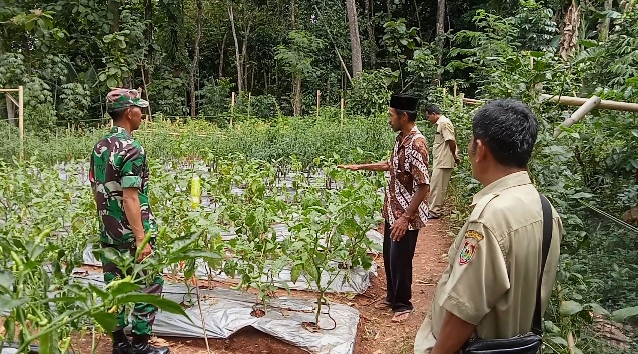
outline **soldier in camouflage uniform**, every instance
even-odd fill
[[[113,121],[113,129],[95,145],[90,158],[90,178],[101,224],[100,238],[101,248],[112,248],[122,253],[128,252],[134,256],[138,247],[149,232],[153,235],[158,231],[149,202],[148,192],[149,186],[149,169],[144,149],[130,134],[140,126],[142,117],[142,109],[150,104],[139,97],[138,90],[116,89],[107,94],[107,110]],[[157,310],[154,305],[143,303],[136,303],[132,312],[132,324],[133,342],[129,341],[123,330],[127,325],[126,313],[124,309],[118,314],[118,327],[113,334],[113,354],[168,354],[170,349],[153,347],[148,342]],[[107,284],[125,274],[113,263],[102,256],[104,279]],[[158,273],[143,291],[149,294],[162,294],[163,278]],[[154,242],[154,236],[140,253],[138,262],[151,255]]]

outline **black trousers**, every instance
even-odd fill
[[[419,230],[407,230],[404,236],[398,241],[393,241],[390,236],[391,234],[391,228],[387,220],[385,224],[383,249],[384,263],[387,285],[387,294],[386,301],[392,305],[393,312],[399,312],[414,309],[411,302],[412,268],[412,261],[414,256]]]

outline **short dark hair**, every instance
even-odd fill
[[[481,139],[489,149],[497,162],[507,167],[527,168],[538,134],[538,124],[537,119],[528,106],[519,101],[508,99],[491,101],[478,110],[473,118],[472,131],[474,136],[473,149],[476,145],[476,140]]]
[[[426,106],[426,113],[431,114],[441,114],[441,111],[438,106],[437,106],[433,104],[430,104]]]
[[[127,110],[130,107],[123,107],[125,108],[121,108],[113,109],[107,112],[111,117],[113,121],[116,121],[122,118],[124,114]]]
[[[411,111],[405,110],[395,109],[396,112],[399,117],[401,117],[404,113],[407,114],[408,118],[410,122],[415,122],[417,117],[417,113],[415,111]]]

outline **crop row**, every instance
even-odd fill
[[[381,198],[378,192],[383,177],[379,175],[347,172],[336,168],[338,157],[314,159],[315,173],[312,177],[302,170],[301,164],[291,164],[284,177],[275,164],[235,155],[167,169],[167,164],[152,161],[150,199],[159,227],[153,259],[137,265],[132,257],[107,250],[95,250],[96,255],[107,258],[135,274],[100,289],[92,284],[79,284],[72,281],[72,270],[82,264],[82,252],[88,243],[96,243],[99,229],[94,202],[81,165],[66,165],[63,170],[52,168],[34,158],[24,162],[0,163],[0,233],[3,237],[0,245],[0,299],[2,311],[6,313],[6,338],[12,340],[17,327],[21,346],[36,340],[63,346],[71,331],[97,323],[105,332],[114,326],[116,309],[128,303],[139,301],[154,303],[166,311],[182,313],[181,307],[167,300],[137,293],[146,281],[169,266],[183,274],[183,280],[188,286],[196,275],[197,266],[204,261],[210,279],[220,272],[239,279],[236,288],[242,291],[253,289],[256,295],[254,315],[261,316],[275,290],[286,285],[276,283],[277,275],[285,268],[289,269],[293,283],[303,276],[315,292],[317,300],[316,324],[329,287],[345,271],[359,267],[369,269],[373,263],[367,252],[375,247],[365,233],[378,226]],[[195,174],[207,203],[200,203],[189,194]],[[273,225],[283,225],[290,231],[279,240]],[[221,234],[230,230],[237,236],[224,240]]]

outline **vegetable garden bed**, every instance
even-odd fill
[[[295,165],[283,168],[277,164],[231,156],[227,159],[182,166],[151,165],[151,202],[159,227],[154,259],[136,265],[131,256],[122,256],[109,249],[87,251],[87,245],[97,241],[98,227],[92,195],[87,181],[85,164],[68,164],[51,169],[35,160],[0,166],[2,200],[8,213],[1,215],[0,229],[7,237],[2,265],[11,270],[2,274],[1,293],[8,301],[6,320],[27,330],[19,336],[21,345],[46,338],[45,343],[68,345],[69,334],[86,325],[108,332],[114,324],[114,309],[132,301],[154,302],[162,309],[167,323],[175,323],[178,315],[195,327],[183,329],[156,327],[156,333],[186,337],[203,335],[203,329],[196,324],[203,316],[211,338],[225,338],[242,327],[250,326],[315,353],[348,353],[352,351],[358,320],[358,311],[329,303],[325,295],[330,292],[363,293],[377,267],[368,253],[379,249],[379,235],[372,231],[380,222],[381,197],[379,193],[382,176],[337,170],[338,159],[317,159],[313,170],[302,171]],[[102,289],[94,284],[74,282],[70,270],[84,263],[98,264],[92,256],[98,252],[123,268],[151,273],[166,272],[183,283],[169,285],[165,300],[138,293],[145,280],[128,277]],[[215,289],[210,293],[190,285],[197,278],[211,281],[225,277],[235,280],[233,290]],[[279,288],[312,290],[315,302],[275,297]],[[199,299],[202,305],[210,295],[217,299],[218,305],[203,309],[199,319],[189,307]],[[170,300],[176,294],[190,294],[188,305],[183,309]],[[220,321],[232,312],[236,316],[234,328]],[[44,271],[44,263],[55,267],[50,274]]]

